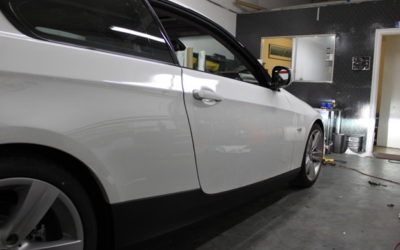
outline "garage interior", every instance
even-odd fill
[[[319,111],[324,118],[326,145],[326,160],[319,180],[311,189],[297,190],[283,184],[256,200],[188,227],[137,245],[137,249],[389,249],[400,250],[400,244],[400,37],[400,0],[373,1],[285,0],[248,0],[244,1],[224,0],[173,0],[178,3],[195,10],[210,18],[233,34],[264,66],[267,71],[278,65],[289,67],[292,71],[294,80],[287,90]]]
[[[0,2],[0,250],[62,249],[75,250],[260,250],[268,249],[363,250],[400,250],[400,0],[58,0],[5,0]]]

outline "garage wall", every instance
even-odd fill
[[[386,0],[353,4],[348,4],[320,7],[319,21],[317,18],[318,8],[276,11],[253,14],[244,14],[238,15],[237,32],[238,39],[258,58],[260,54],[261,37],[276,36],[308,35],[313,34],[337,34],[336,45],[335,63],[333,83],[294,83],[287,89],[292,93],[315,107],[319,106],[322,101],[326,100],[335,99],[342,110],[344,119],[342,124],[343,132],[347,134],[361,134],[366,135],[368,123],[370,94],[372,79],[372,69],[368,71],[351,71],[351,56],[373,56],[375,30],[379,28],[393,28],[395,21],[400,20],[400,1],[394,0]]]
[[[192,9],[206,16],[223,27],[227,30],[234,35],[236,34],[237,14],[212,3],[206,0],[169,0],[171,1],[183,5]],[[233,2],[230,0],[219,0],[224,7],[228,3]]]

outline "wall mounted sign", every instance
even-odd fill
[[[291,61],[292,59],[292,48],[282,46],[271,44],[269,46],[269,50],[268,57],[272,59],[282,60]]]
[[[352,70],[355,71],[368,71],[370,70],[371,62],[371,57],[369,56],[353,56],[352,59]]]

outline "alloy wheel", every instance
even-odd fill
[[[310,181],[314,181],[317,177],[321,167],[323,155],[323,136],[322,132],[318,129],[317,129],[311,132],[306,149],[305,162],[305,172],[307,177]]]
[[[66,250],[78,250],[83,249],[84,236],[82,222],[78,212],[72,201],[58,188],[48,183],[39,180],[28,178],[8,178],[0,180],[0,250],[24,250],[43,249]]]

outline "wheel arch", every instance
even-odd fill
[[[324,125],[321,119],[319,119],[319,118],[315,120],[311,127],[315,124],[318,124],[321,128],[323,133],[325,133]]]
[[[311,132],[311,130],[313,126],[317,124],[318,125],[319,125],[322,131],[323,137],[323,147],[326,147],[324,146],[325,144],[325,138],[326,138],[324,125],[322,120],[321,118],[317,118],[311,125],[309,132],[310,134]],[[325,152],[325,150],[322,151]],[[324,158],[324,153],[323,156]]]
[[[104,202],[108,203],[110,202],[106,191],[98,178],[94,172],[84,163],[72,155],[62,150],[47,146],[38,144],[26,143],[10,143],[6,144],[0,144],[0,156],[6,154],[15,156],[27,154],[40,156],[46,158],[55,162],[59,164],[63,169],[67,171],[80,181],[81,184],[89,191],[96,191]]]
[[[25,143],[9,143],[9,144],[0,144],[0,158],[3,156],[10,156],[14,157],[23,156],[29,156],[41,158],[52,161],[69,173],[82,185],[87,192],[90,198],[92,203],[96,208],[96,216],[101,224],[101,234],[104,236],[108,235],[108,239],[102,243],[110,247],[113,242],[113,238],[110,236],[114,234],[108,231],[112,230],[112,211],[106,191],[98,178],[87,165],[72,155],[62,150],[47,146],[37,144]]]
[[[324,136],[325,138],[325,131],[323,122],[320,116],[316,118],[312,119],[310,123],[309,121],[306,126],[305,141],[304,139],[303,148],[305,149],[309,135],[310,135],[312,128],[315,124],[319,125],[321,128]],[[324,142],[325,144],[325,140],[324,138]]]
[[[323,122],[321,118],[322,117],[318,117],[308,120],[306,127],[305,139],[304,144],[304,148],[307,142],[308,137],[311,132],[312,129],[315,124],[316,124],[320,126],[325,137],[325,131]]]

